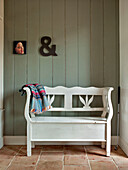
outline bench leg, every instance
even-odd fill
[[[31,156],[31,140],[30,133],[31,135],[30,127],[29,123],[27,123],[27,156]]]
[[[106,139],[106,156],[110,156],[111,142],[111,122],[108,122],[107,125],[107,131],[106,136],[107,134]]]
[[[31,141],[30,141],[28,142],[27,143],[27,156],[31,156]]]
[[[35,148],[35,142],[32,142],[32,148]]]

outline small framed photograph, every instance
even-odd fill
[[[14,41],[13,44],[13,54],[17,54],[22,55],[26,54],[26,41]]]

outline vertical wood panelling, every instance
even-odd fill
[[[53,0],[53,14],[52,18],[53,28],[53,45],[55,42],[56,46],[56,51],[58,56],[53,56],[53,86],[62,85],[64,86],[65,84],[65,36],[65,25],[64,25],[65,23],[64,18],[65,20],[64,11],[64,0]]]
[[[78,37],[79,61],[79,77],[78,75],[79,81],[79,86],[84,86],[82,87],[89,86],[90,84],[90,0],[79,0],[78,7]]]
[[[23,114],[25,101],[25,97],[21,97],[18,91],[21,87],[23,85],[27,83],[33,83],[38,82],[45,85],[50,86],[63,85],[68,87],[75,86],[88,86],[92,85],[97,86],[114,86],[115,90],[113,94],[114,112],[116,112],[117,100],[118,72],[118,9],[118,0],[46,0],[5,0],[5,62],[4,67],[5,81],[4,79],[5,87],[5,99],[4,103],[5,111],[5,135],[25,135],[26,121]],[[51,56],[45,57],[40,54],[39,50],[42,45],[40,38],[44,36],[50,36],[53,42],[49,45],[56,44],[56,52],[59,56]],[[13,40],[27,40],[27,55],[13,55]],[[79,98],[73,95],[73,106],[79,105]],[[66,116],[78,116],[84,114],[70,112],[66,112]],[[114,116],[112,128],[113,133],[115,136],[116,116]],[[63,97],[56,99],[55,105],[58,105]],[[55,116],[50,112],[46,112],[43,116]],[[58,113],[55,115],[60,116],[65,115],[65,113]]]
[[[66,0],[66,11],[65,24],[66,30],[65,28],[66,40],[66,86],[69,87],[78,85],[78,51],[78,31],[78,16],[77,11],[78,13],[77,4],[77,0]],[[75,116],[76,114],[77,113],[70,112],[66,112],[66,115],[69,116]],[[73,103],[75,104],[77,103],[77,99],[75,96],[73,99]]]
[[[0,108],[3,108],[3,20],[0,19],[0,38],[1,36],[0,43]]]
[[[103,0],[91,0],[91,11],[90,15],[91,23],[91,48],[91,54],[90,58],[91,62],[91,85],[98,86],[103,86],[103,71],[104,67],[103,62]]]
[[[79,53],[78,51],[79,56],[79,60],[78,64],[79,64],[78,68],[79,74],[78,76],[79,80],[78,82],[79,86],[83,87],[87,86],[86,87],[90,85],[90,0],[79,0],[78,3],[78,45]],[[85,116],[85,114],[84,112],[80,112],[79,111],[78,116]],[[79,106],[83,106],[82,105],[78,97],[78,102]]]
[[[64,0],[53,0],[53,4],[52,9],[53,7],[52,20],[52,29],[53,27],[52,33],[53,31],[52,38],[53,36],[52,40],[53,44],[56,44],[56,52],[58,56],[53,56],[53,86],[55,86],[60,85],[65,86],[65,10],[64,12],[65,8]],[[55,101],[60,104],[62,105],[64,103],[60,103],[64,101],[63,98],[64,97],[57,97]],[[63,116],[66,114],[63,112],[59,112],[57,113],[53,112],[52,115],[57,116]]]
[[[4,47],[4,19],[2,17],[3,15],[0,16],[1,17],[0,20],[0,38],[1,36],[0,41],[0,108],[3,108],[3,79],[4,81],[3,74],[3,70],[4,66],[3,68],[4,61],[3,63],[4,58],[3,53],[4,55],[3,51]],[[3,6],[0,6],[0,9],[3,10]],[[3,0],[1,3],[3,4]]]
[[[14,60],[15,58],[14,68],[14,72],[15,76],[14,83],[15,88],[14,89],[14,135],[24,135],[25,131],[25,126],[26,122],[24,116],[24,106],[25,98],[21,96],[20,95],[19,90],[22,86],[22,85],[26,84],[26,73],[27,55],[15,55]],[[27,0],[21,0],[23,1],[17,0],[15,0],[14,6],[14,10],[15,14],[14,19],[15,23],[14,24],[14,39],[17,40],[26,40],[27,38],[27,7],[26,9]]]
[[[106,0],[108,1],[104,1],[104,86],[113,86],[114,88],[113,96],[112,97],[114,108],[114,117],[112,121],[113,121],[112,127],[112,131],[115,136],[116,134],[116,130],[115,125],[116,125],[117,107],[117,97],[118,79],[118,59],[117,38],[116,39],[117,35],[116,26],[117,28],[116,21],[116,8],[115,10],[116,4],[116,0]]]
[[[120,71],[120,91],[120,112],[120,145],[123,150],[127,155],[128,157],[128,144],[127,146],[128,140],[128,133],[127,128],[128,130],[128,75],[127,77],[128,73],[128,1],[126,0],[119,0],[119,25],[120,43]]]
[[[5,135],[13,135],[13,130],[14,108],[13,101],[14,83],[14,61],[13,48],[12,43],[14,39],[14,0],[9,0],[11,1],[5,0],[5,36],[4,45],[5,43],[4,62],[4,98],[4,103],[5,113],[4,120],[5,118],[4,131]]]
[[[77,34],[77,0],[66,0],[66,32],[66,86],[68,86],[69,87],[78,85],[78,51]]]
[[[41,37],[46,36],[50,36],[52,39],[52,0],[46,0],[48,1],[43,0],[40,0],[40,15],[39,13],[40,17],[40,40],[41,38]],[[45,57],[41,55],[40,56],[40,61],[39,65],[40,71],[40,83],[48,86],[52,86],[53,73],[52,70],[52,56],[46,57]],[[51,112],[47,112],[42,115],[46,116],[44,115],[49,116],[51,115]],[[42,45],[40,41],[39,46],[40,48]]]
[[[40,38],[44,36],[48,36],[52,37],[52,0],[40,0],[40,11],[39,9],[40,13],[40,37],[38,38],[42,39]],[[45,57],[41,55],[40,56],[40,83],[43,84],[47,85],[48,86],[52,86],[52,74],[53,76],[52,69],[52,56],[46,57]],[[40,41],[39,46],[40,48],[42,45]]]
[[[39,47],[39,0],[28,0],[28,51],[27,49],[28,53],[28,83],[38,83],[39,81],[39,49],[38,51]]]

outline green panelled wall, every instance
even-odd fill
[[[21,97],[18,91],[21,87],[23,85],[27,83],[33,83],[38,82],[50,86],[54,86],[61,85],[69,87],[74,86],[81,86],[86,87],[91,85],[100,87],[105,86],[114,86],[115,90],[112,96],[114,108],[114,117],[112,121],[112,135],[116,135],[116,122],[117,100],[117,91],[119,75],[118,72],[118,0],[35,0],[5,0],[5,68],[4,72],[5,78],[4,100],[5,114],[5,135],[26,135],[26,122],[24,118],[24,112],[25,97]],[[41,43],[41,36],[51,36],[53,44],[56,44],[56,51],[59,56],[54,56],[44,57],[40,55],[39,50]],[[27,40],[27,55],[13,55],[13,40]],[[59,113],[58,116],[67,115],[75,116],[75,113]],[[73,99],[74,105],[78,102],[75,96]],[[56,115],[53,113],[49,112],[44,115]],[[61,101],[57,99],[56,103]],[[82,114],[77,113],[77,116]]]

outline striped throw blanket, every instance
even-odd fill
[[[48,102],[46,95],[46,92],[44,86],[43,86],[39,84],[28,84],[24,85],[20,91],[21,92],[23,92],[23,88],[25,87],[29,87],[31,91],[31,99],[30,112],[37,114],[43,113],[44,112],[50,109],[51,107]]]

